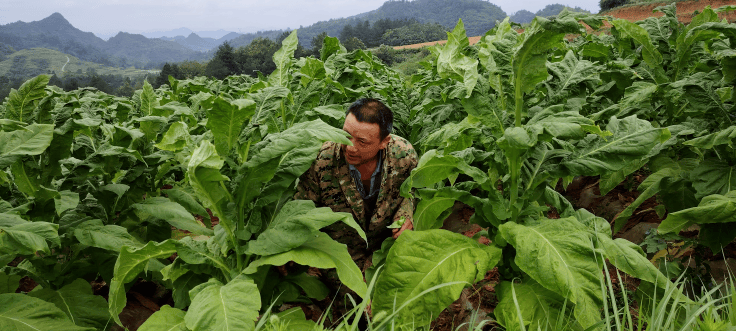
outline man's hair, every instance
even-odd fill
[[[393,112],[379,100],[371,98],[361,98],[356,101],[350,106],[346,112],[346,117],[349,113],[354,115],[359,122],[372,123],[378,124],[380,128],[380,139],[382,140],[388,136],[393,130]]]

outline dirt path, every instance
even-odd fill
[[[66,69],[64,69],[66,65],[70,62],[70,59],[67,55],[67,61],[63,66],[61,69],[62,72],[66,71],[64,70]]]

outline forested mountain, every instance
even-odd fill
[[[52,49],[78,57],[82,59],[108,65],[113,65],[118,61],[105,52],[105,41],[90,32],[84,32],[74,27],[60,13],[55,13],[41,20],[27,23],[19,21],[0,26],[0,44],[4,44],[18,50],[38,47]]]
[[[55,13],[42,20],[31,22],[17,22],[4,25],[0,25],[0,43],[11,47],[16,50],[35,48],[44,48],[56,50],[85,60],[110,66],[126,67],[132,65],[141,68],[160,68],[164,62],[169,62],[204,59],[204,54],[183,46],[175,42],[147,38],[141,35],[130,34],[122,32],[107,41],[100,38],[89,32],[84,32],[74,27],[60,13]]]
[[[555,16],[565,9],[576,12],[591,13],[586,10],[579,7],[570,7],[559,4],[550,4],[535,13],[533,13],[527,10],[521,10],[517,12],[510,15],[510,21],[518,23],[523,24],[531,22],[535,16],[548,17]]]
[[[192,31],[187,37],[181,35],[174,37],[160,37],[159,39],[170,41],[173,41],[189,49],[202,52],[206,52],[213,49],[227,41],[231,40],[241,35],[239,33],[232,32],[218,39],[206,37],[202,37]]]
[[[313,37],[325,31],[329,36],[339,37],[345,25],[357,26],[367,21],[371,24],[382,19],[398,20],[403,19],[415,19],[421,23],[437,23],[449,30],[454,27],[459,18],[463,20],[468,36],[480,35],[493,28],[496,22],[504,19],[507,15],[501,8],[494,4],[483,0],[417,0],[413,1],[401,0],[392,0],[386,2],[378,9],[345,18],[339,18],[318,22],[309,26],[299,28],[299,41],[304,47],[311,48],[310,43]],[[247,45],[252,40],[258,37],[275,38],[283,33],[283,29],[276,31],[263,31],[258,33],[244,34],[230,42],[234,47]]]

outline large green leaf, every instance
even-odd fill
[[[77,240],[82,244],[98,248],[119,252],[123,246],[127,246],[131,248],[137,248],[144,245],[137,240],[123,227],[115,225],[104,225],[98,218],[80,223],[74,230],[74,234]]]
[[[157,115],[155,109],[155,108],[159,106],[159,102],[154,92],[153,87],[145,80],[142,91],[140,95],[140,108],[142,116],[152,116]]]
[[[65,211],[76,208],[80,201],[79,197],[79,193],[68,190],[64,190],[59,192],[59,197],[54,197],[54,201],[57,215],[61,215]]]
[[[654,80],[659,84],[667,82],[663,68],[661,64],[663,60],[663,56],[656,48],[653,44],[647,31],[638,25],[629,21],[622,19],[619,19],[612,21],[612,25],[619,31],[630,37],[642,46],[642,56],[644,60],[650,68],[655,74]]]
[[[464,287],[482,279],[487,271],[495,266],[501,257],[501,249],[493,246],[489,247],[482,245],[470,238],[444,230],[430,230],[426,231],[405,231],[392,246],[386,259],[385,267],[377,281],[372,305],[374,313],[385,311],[389,313],[432,287],[446,283],[460,282],[431,291],[414,300],[394,317],[395,322],[403,329],[426,325],[444,309],[459,297]]]
[[[72,323],[69,319],[66,314],[53,304],[40,299],[22,294],[11,293],[9,294],[0,294],[0,330],[9,331],[32,331],[30,330],[43,331],[62,330],[75,331],[83,329]]]
[[[659,192],[669,184],[677,180],[680,175],[680,169],[676,168],[664,168],[650,175],[646,180],[642,182],[638,188],[640,192],[636,200],[631,203],[621,212],[614,218],[613,223],[614,223],[613,230],[616,233],[621,229],[639,206],[647,200]]]
[[[736,126],[731,126],[715,133],[705,135],[682,143],[688,146],[692,146],[699,149],[706,150],[711,149],[715,146],[726,144],[733,148],[735,143],[736,131]]]
[[[187,125],[183,122],[176,122],[171,125],[167,131],[163,136],[160,142],[154,145],[159,149],[164,150],[176,152],[182,150],[189,143],[190,139],[190,135],[188,131]]]
[[[235,331],[254,330],[261,306],[261,302],[257,286],[251,280],[235,279],[224,285],[214,279],[210,279],[210,281],[191,291],[190,296],[193,301],[184,317],[187,328],[191,330]]]
[[[169,305],[165,305],[160,308],[160,310],[155,312],[136,330],[141,331],[185,331],[187,330],[184,318],[186,313],[182,310],[170,307]]]
[[[504,239],[516,249],[515,263],[523,271],[544,287],[564,297],[568,297],[570,303],[575,303],[574,316],[584,328],[591,326],[600,320],[600,309],[602,305],[602,296],[600,287],[601,269],[594,255],[594,250],[590,236],[585,227],[573,217],[554,220],[544,219],[534,226],[526,226],[510,222],[501,225],[499,229]]]
[[[556,321],[562,313],[561,310],[563,306],[563,298],[559,295],[543,287],[532,279],[525,279],[520,283],[516,283],[507,281],[503,281],[495,287],[496,293],[499,301],[494,311],[495,319],[508,331],[523,330],[519,322],[522,321],[524,325],[524,330],[552,330],[555,326]],[[517,307],[522,317],[518,316]]]
[[[719,30],[703,29],[695,29],[707,22],[715,22],[719,20],[717,15],[712,9],[707,7],[700,13],[692,18],[690,23],[680,32],[676,40],[676,54],[674,60],[673,81],[677,80],[682,69],[685,68],[691,59],[693,46],[699,42],[714,39],[720,35]]]
[[[323,45],[320,51],[320,58],[324,63],[331,55],[335,54],[346,53],[346,49],[340,43],[337,37],[331,37],[327,36],[323,41]]]
[[[231,102],[220,97],[214,100],[212,107],[207,113],[208,117],[207,128],[211,130],[214,137],[215,144],[220,155],[227,156],[230,151],[236,146],[243,124],[254,114],[256,106],[255,101],[248,99],[241,99]]]
[[[168,240],[161,243],[150,242],[141,248],[133,249],[126,247],[122,247],[114,268],[114,276],[110,284],[108,303],[109,312],[118,324],[123,326],[119,316],[126,304],[125,284],[134,281],[140,273],[144,271],[150,259],[161,258],[168,257],[177,252],[177,243],[173,240]]]
[[[59,225],[45,222],[32,222],[17,224],[10,227],[0,226],[0,254],[35,255],[38,250],[47,254],[52,254],[46,241],[50,242],[56,246],[60,246],[60,240],[58,234]]]
[[[447,42],[440,50],[437,61],[437,71],[441,78],[446,78],[451,77],[463,83],[466,90],[466,98],[471,95],[478,79],[478,61],[464,54],[465,49],[469,44],[463,22],[459,19],[453,31],[447,33]]]
[[[203,217],[203,221],[206,220],[206,227],[210,227],[210,216],[206,209],[201,205],[197,201],[195,197],[191,192],[191,190],[187,191],[179,188],[174,188],[162,191],[162,192],[166,194],[170,200],[179,204],[186,208],[189,212]]]
[[[470,176],[483,188],[489,189],[489,178],[484,172],[477,168],[469,165],[462,159],[451,155],[439,155],[436,150],[430,150],[423,154],[418,163],[417,167],[413,169],[410,175],[403,183],[400,189],[401,196],[410,197],[410,192],[411,188],[420,188],[429,187],[442,180],[450,178],[454,179],[458,174],[463,173]]]
[[[726,194],[731,191],[735,190],[736,183],[735,172],[736,171],[734,163],[726,160],[706,159],[694,168],[689,177],[692,181],[692,185],[696,191],[696,199],[700,199],[708,195],[715,194]]]
[[[15,275],[8,275],[0,271],[0,294],[9,293],[14,293],[19,286],[19,282],[23,276]]]
[[[171,201],[167,198],[163,197],[153,197],[145,200],[143,202],[131,205],[131,207],[139,218],[143,220],[152,217],[163,220],[167,222],[176,228],[186,230],[196,234],[214,235],[213,231],[203,226],[196,220],[192,214],[179,204]]]
[[[677,232],[693,224],[723,223],[736,222],[735,213],[735,191],[731,191],[725,195],[720,194],[710,195],[703,198],[697,207],[686,209],[669,214],[667,218],[661,222],[658,231],[664,233]]]
[[[640,246],[622,238],[612,239],[610,235],[601,233],[597,233],[597,245],[603,249],[605,255],[609,262],[622,271],[641,280],[650,282],[664,289],[671,289],[676,286],[650,262]]]
[[[579,24],[572,18],[558,20],[556,19],[550,20],[540,17],[536,17],[525,30],[521,40],[515,48],[512,63],[514,79],[515,94],[518,99],[525,93],[531,92],[537,84],[545,80],[548,76],[545,53],[550,49],[554,47],[562,44],[565,33],[577,33],[581,28]]]
[[[337,222],[342,221],[357,231],[362,238],[367,241],[365,233],[355,221],[350,213],[336,213],[327,207],[315,208],[314,201],[304,200],[297,200],[286,203],[268,227],[256,240],[249,243],[248,252],[264,256],[281,253],[299,246],[307,241],[322,228]]]
[[[34,102],[43,98],[46,94],[45,90],[50,78],[48,75],[39,75],[23,83],[18,90],[12,89],[11,90],[8,96],[8,100],[5,106],[5,116],[7,119],[20,121],[28,123],[32,121],[32,114],[36,107]]]
[[[29,155],[38,155],[44,152],[51,143],[54,132],[54,125],[46,124],[32,124],[21,129],[10,132],[0,132],[0,168],[4,168],[13,163],[17,160],[19,156]]]
[[[239,207],[244,207],[257,198],[264,199],[261,189],[265,184],[274,179],[271,183],[273,187],[267,191],[281,193],[309,168],[324,141],[330,141],[345,144],[351,144],[344,131],[333,127],[320,120],[314,120],[297,124],[282,132],[268,136],[266,144],[261,150],[239,169],[238,187],[235,191]]]
[[[556,173],[561,176],[576,175],[598,175],[617,171],[625,167],[634,160],[646,156],[656,144],[666,141],[671,136],[667,128],[655,128],[647,121],[639,119],[633,115],[623,119],[611,118],[606,130],[614,135],[602,138],[598,136],[590,135],[579,143],[579,147],[569,156],[564,159]]]
[[[276,68],[269,77],[269,81],[273,86],[288,87],[290,77],[289,76],[289,72],[292,66],[292,61],[294,58],[294,53],[297,48],[298,40],[297,35],[297,31],[295,28],[282,42],[282,46],[279,50],[275,52],[272,58],[276,66]]]
[[[229,179],[218,171],[223,167],[224,162],[217,153],[214,145],[207,140],[203,140],[195,150],[190,158],[187,168],[187,174],[191,187],[193,188],[198,200],[202,203],[205,208],[209,208],[217,216],[221,218],[225,215],[220,209],[220,201],[230,198],[230,193],[225,190],[220,184],[221,181],[226,181]]]
[[[572,50],[568,50],[562,61],[547,64],[547,68],[556,79],[553,81],[556,85],[554,89],[551,98],[557,98],[565,96],[578,85],[585,82],[590,81],[594,83],[598,81],[598,74],[599,68],[591,62],[587,60],[580,60]]]
[[[106,310],[107,302],[103,297],[94,295],[89,283],[82,279],[78,279],[58,290],[55,290],[38,287],[27,294],[29,295],[54,304],[66,314],[73,323],[79,326],[91,328],[98,330],[103,330],[108,326],[111,321],[110,313]]]
[[[330,268],[336,268],[338,276],[342,283],[363,298],[366,293],[367,287],[363,279],[363,275],[348,253],[346,245],[337,242],[325,234],[320,232],[315,235],[315,237],[304,243],[300,246],[289,251],[269,256],[265,256],[251,263],[244,271],[245,274],[251,274],[256,273],[259,266],[266,265],[282,266],[291,260],[298,264],[325,269]]]

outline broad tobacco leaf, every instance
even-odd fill
[[[410,197],[410,192],[411,188],[420,188],[429,187],[442,180],[449,178],[455,179],[458,174],[463,173],[470,176],[483,188],[488,190],[490,188],[488,176],[484,172],[477,168],[469,165],[461,158],[451,155],[439,155],[436,150],[430,150],[421,156],[417,166],[401,186],[400,192],[403,197]]]
[[[204,227],[196,220],[192,214],[179,204],[171,201],[167,198],[163,197],[151,197],[140,203],[131,205],[137,216],[142,220],[152,217],[163,220],[167,222],[176,228],[186,230],[196,234],[214,235],[213,231]]]
[[[494,246],[488,247],[462,235],[443,230],[428,230],[426,231],[405,231],[397,240],[389,251],[384,268],[377,281],[372,305],[374,314],[384,311],[390,314],[403,305],[407,304],[394,318],[400,329],[416,327],[428,324],[461,295],[462,288],[482,279],[487,271],[495,266],[501,257],[501,249]],[[416,299],[422,292],[446,283],[453,283],[430,291]]]
[[[106,300],[101,296],[94,295],[89,283],[81,278],[76,280],[58,290],[54,290],[45,288],[38,287],[28,293],[28,295],[54,304],[65,313],[74,324],[83,327],[92,328],[98,330],[104,330],[110,322],[110,313],[106,310],[107,304]]]
[[[9,331],[13,330],[18,331],[27,331],[31,330],[44,331],[60,330],[75,331],[83,329],[71,322],[65,313],[52,303],[30,296],[24,294],[14,293],[7,294],[0,294],[0,330]]]
[[[531,92],[537,84],[547,79],[548,75],[546,64],[546,52],[550,49],[558,45],[562,44],[565,33],[577,33],[582,27],[572,18],[560,20],[550,20],[540,17],[536,17],[530,24],[522,36],[522,40],[515,49],[512,62],[514,77],[515,94],[517,99],[521,99],[523,94]]]
[[[585,328],[593,325],[601,319],[599,309],[602,305],[602,296],[600,287],[601,269],[594,256],[593,244],[587,229],[573,217],[554,220],[544,219],[538,224],[533,226],[526,226],[510,222],[501,225],[499,229],[504,239],[516,249],[515,263],[523,271],[544,287],[564,297],[568,298],[570,303],[575,304],[574,315],[581,325]]]
[[[211,279],[207,283],[201,284],[190,291],[191,304],[184,317],[184,322],[189,330],[197,331],[201,330],[238,331],[255,330],[255,322],[258,317],[261,304],[258,288],[252,280],[235,279],[224,285],[215,279]]]
[[[123,246],[127,246],[131,248],[135,248],[143,246],[139,241],[129,234],[126,228],[116,225],[104,225],[102,221],[98,219],[94,219],[82,223],[76,226],[74,230],[74,234],[76,238],[80,243],[85,245],[104,249],[119,252]]]
[[[9,293],[15,293],[16,289],[19,287],[19,283],[22,277],[23,276],[17,275],[8,275],[3,272],[0,272],[0,294]]]
[[[578,85],[582,83],[589,82],[595,83],[599,80],[598,73],[600,69],[591,62],[587,60],[579,59],[577,55],[572,50],[568,50],[562,61],[547,64],[547,68],[556,79],[552,81],[556,83],[551,99],[556,100],[564,97],[569,94],[569,91],[573,89]]]
[[[59,225],[50,223],[37,221],[38,222],[30,222],[18,223],[12,226],[0,224],[0,254],[30,255],[34,255],[39,251],[47,254],[51,254],[47,241],[56,246],[60,246],[60,240],[58,234]]]
[[[109,299],[108,301],[110,314],[119,325],[123,326],[119,316],[126,304],[125,284],[134,281],[138,276],[146,267],[150,259],[161,258],[166,258],[177,252],[177,242],[173,240],[168,240],[161,243],[150,242],[141,248],[132,249],[128,247],[122,247],[114,268],[114,276],[110,284]]]
[[[136,330],[141,331],[185,331],[187,330],[184,318],[186,313],[180,309],[173,308],[168,305],[163,305],[160,310],[155,312]]]
[[[687,209],[676,212],[670,213],[666,219],[662,221],[658,228],[658,232],[666,233],[673,232],[677,232],[693,224],[724,223],[735,222],[735,191],[733,190],[724,195],[720,194],[709,195],[703,198],[697,207]]]
[[[598,175],[617,171],[625,167],[635,159],[646,156],[656,144],[666,141],[671,136],[667,128],[655,128],[647,121],[639,119],[633,115],[623,119],[611,118],[606,129],[614,135],[602,138],[598,136],[590,135],[579,143],[579,147],[569,156],[564,159],[556,173],[561,176],[576,175]]]
[[[564,299],[559,295],[543,287],[532,279],[527,278],[520,283],[516,283],[507,281],[503,281],[495,287],[499,301],[494,311],[495,318],[507,331],[534,330],[550,330],[554,329],[554,322],[563,314],[562,310]],[[520,320],[523,322],[524,326],[520,327]],[[518,316],[517,307],[522,317]],[[578,327],[573,330],[580,330],[583,328]],[[567,322],[576,320],[564,320]]]
[[[453,31],[447,33],[448,38],[446,43],[441,49],[437,61],[437,71],[441,78],[446,78],[450,77],[462,82],[466,90],[466,97],[469,97],[473,91],[478,79],[478,60],[473,59],[464,54],[464,50],[469,44],[463,23],[460,19]]]
[[[210,129],[214,137],[215,144],[220,155],[227,156],[232,149],[236,146],[243,124],[254,114],[256,107],[255,101],[248,99],[239,99],[231,102],[221,97],[217,97],[212,104],[212,108],[207,111],[208,122],[206,128]]]
[[[654,78],[657,84],[666,83],[668,80],[662,66],[663,57],[653,44],[649,34],[645,29],[634,23],[623,19],[619,19],[612,21],[612,25],[619,31],[633,39],[639,44],[642,45],[642,56],[647,65],[655,73]]]
[[[320,120],[315,120],[297,124],[280,133],[270,135],[266,140],[266,145],[255,155],[248,160],[239,170],[238,185],[235,191],[238,205],[244,207],[255,199],[274,201],[289,186],[310,167],[317,153],[324,142],[329,141],[345,144],[351,144],[344,131],[333,127]]]
[[[273,86],[288,87],[290,78],[289,75],[289,71],[291,68],[291,62],[294,58],[294,53],[297,48],[298,40],[297,35],[297,31],[296,29],[291,32],[289,36],[282,41],[282,46],[279,50],[275,52],[272,58],[276,66],[276,68],[269,77],[269,81]]]
[[[162,138],[160,142],[154,145],[157,148],[163,150],[175,152],[182,150],[186,147],[191,139],[187,126],[184,122],[176,122],[171,124],[169,128]]]
[[[260,255],[271,255],[287,251],[303,244],[322,228],[337,222],[342,221],[357,231],[362,238],[367,241],[365,233],[355,221],[350,213],[337,213],[326,207],[316,208],[313,201],[305,200],[296,200],[286,203],[265,231],[255,240],[249,243],[248,252]]]
[[[32,122],[32,118],[33,112],[36,108],[35,102],[46,96],[45,88],[49,81],[50,77],[47,75],[39,75],[23,83],[18,90],[12,89],[9,94],[7,102],[5,106],[5,116],[7,119],[25,122],[27,123]]]
[[[337,242],[324,233],[319,232],[313,238],[299,246],[289,251],[269,256],[264,256],[253,262],[244,270],[243,274],[252,274],[256,273],[259,266],[268,265],[281,266],[292,260],[297,264],[326,269],[335,267],[339,278],[342,283],[362,297],[366,296],[367,287],[363,279],[363,275],[348,253],[346,245]]]

